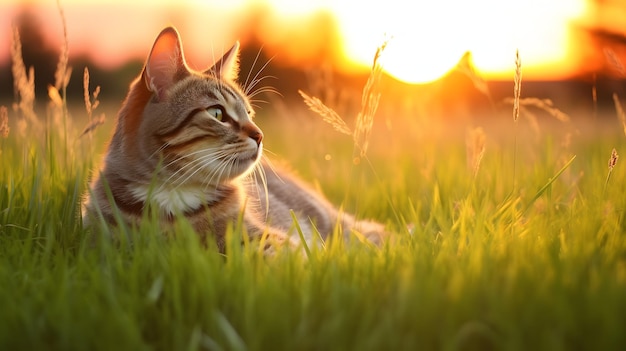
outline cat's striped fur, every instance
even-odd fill
[[[107,223],[115,224],[114,208],[118,208],[124,220],[130,224],[139,223],[147,206],[154,206],[164,227],[180,216],[185,216],[201,236],[215,238],[220,250],[224,249],[224,235],[228,226],[242,214],[247,234],[256,239],[267,234],[267,243],[297,247],[300,243],[299,235],[289,232],[294,227],[290,211],[294,210],[307,241],[312,241],[316,230],[326,239],[338,224],[347,236],[355,229],[374,242],[380,242],[384,232],[382,225],[371,222],[355,221],[351,215],[342,215],[324,199],[288,173],[272,170],[261,160],[263,133],[252,120],[254,114],[246,95],[235,82],[238,72],[238,43],[209,69],[204,72],[191,71],[186,65],[179,36],[174,28],[163,29],[156,40],[141,75],[132,85],[118,116],[117,125],[101,169],[95,174],[83,207],[83,223],[88,226],[102,216]]]

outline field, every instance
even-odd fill
[[[264,259],[253,246],[231,251],[225,257],[202,247],[191,232],[182,228],[174,239],[160,236],[156,227],[148,222],[139,233],[129,233],[133,241],[90,243],[76,215],[91,166],[97,163],[112,126],[111,120],[96,130],[93,139],[77,137],[78,129],[64,136],[51,118],[43,131],[12,129],[7,139],[0,139],[0,300],[0,349],[118,349],[297,350],[464,349],[617,349],[626,342],[626,260],[624,172],[619,161],[607,182],[607,164],[612,148],[624,144],[617,120],[614,127],[602,128],[574,121],[558,128],[545,126],[538,137],[521,118],[516,124],[509,116],[485,124],[486,148],[478,171],[467,166],[466,126],[416,119],[385,123],[384,116],[374,125],[368,160],[357,165],[352,162],[352,139],[337,133],[302,106],[292,117],[259,115],[258,123],[265,131],[271,159],[288,161],[302,177],[316,184],[336,203],[361,216],[383,221],[394,234],[394,241],[381,248],[333,246],[312,252],[307,259],[286,252]]]
[[[381,248],[336,243],[303,255],[282,251],[274,257],[264,257],[254,245],[238,248],[239,228],[233,227],[227,256],[203,247],[189,228],[182,224],[173,238],[161,235],[157,224],[146,222],[140,229],[123,233],[118,242],[91,240],[77,216],[92,166],[97,165],[112,128],[117,105],[100,106],[94,113],[107,112],[107,123],[80,137],[88,113],[73,105],[70,119],[65,102],[53,99],[46,111],[21,112],[9,112],[10,132],[0,143],[0,350],[415,350],[523,350],[618,349],[626,345],[626,188],[624,167],[615,157],[610,168],[611,151],[625,145],[620,121],[609,110],[604,118],[591,121],[581,118],[565,122],[540,118],[536,130],[523,115],[515,121],[510,112],[492,120],[448,121],[382,109],[375,117],[367,155],[356,160],[352,137],[337,133],[302,103],[277,103],[259,111],[258,124],[264,130],[268,157],[276,162],[284,162],[345,210],[386,223],[393,239]]]

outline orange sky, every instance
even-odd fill
[[[294,64],[304,62],[317,46],[329,45],[319,33],[329,30],[328,22],[310,21],[311,14],[327,11],[336,23],[342,60],[333,64],[342,69],[368,68],[376,47],[387,38],[391,38],[383,63],[390,74],[402,80],[421,82],[435,79],[454,66],[465,51],[472,51],[474,62],[479,72],[488,79],[511,79],[513,72],[515,50],[520,49],[525,79],[558,79],[573,75],[579,69],[585,48],[574,35],[573,28],[580,25],[607,26],[606,30],[619,31],[626,19],[626,11],[618,0],[606,0],[601,8],[592,0],[446,0],[419,2],[396,0],[354,2],[325,0],[231,0],[227,1],[207,0],[134,0],[130,6],[124,0],[96,1],[61,0],[66,16],[71,54],[89,55],[99,65],[114,67],[131,58],[143,59],[149,50],[154,38],[164,25],[175,24],[181,33],[191,65],[204,66],[208,60],[238,39],[238,29],[251,21],[250,10],[266,5],[271,9],[255,20],[252,28],[271,55]],[[0,4],[0,43],[0,64],[7,62],[10,42],[10,25],[23,1],[5,1]],[[59,43],[62,31],[55,0],[27,1],[37,4],[37,14],[47,29],[46,34],[51,42]]]

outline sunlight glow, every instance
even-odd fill
[[[516,0],[494,0],[460,1],[450,0],[422,2],[410,2],[399,0],[389,0],[375,4],[361,3],[357,13],[354,7],[343,3],[336,5],[333,9],[339,20],[345,56],[348,61],[358,65],[369,65],[376,47],[387,38],[391,38],[384,63],[386,72],[400,80],[412,83],[425,83],[438,78],[450,70],[466,51],[471,51],[478,71],[488,78],[510,78],[515,50],[519,48],[526,68],[532,67],[528,73],[529,77],[548,74],[555,78],[567,72],[569,44],[568,28],[572,21],[582,16],[585,9],[584,0],[553,0],[549,2],[537,0],[522,1]]]
[[[428,1],[382,0],[357,2],[325,0],[228,0],[138,0],[131,5],[126,0],[63,0],[72,54],[85,55],[104,67],[115,67],[132,58],[143,58],[154,36],[164,25],[175,24],[184,36],[191,62],[197,62],[201,65],[233,43],[247,26],[255,26],[249,29],[268,49],[279,53],[278,59],[304,68],[327,53],[339,53],[339,59],[331,63],[344,72],[367,70],[371,65],[376,48],[388,40],[388,44],[381,61],[386,72],[399,80],[410,83],[426,83],[437,79],[451,70],[466,51],[471,51],[476,70],[486,79],[509,79],[513,76],[515,50],[519,49],[523,64],[524,77],[528,79],[562,79],[572,74],[581,63],[575,60],[583,45],[572,40],[572,27],[590,10],[588,0],[474,0],[450,0]],[[29,0],[40,9],[39,17],[47,29],[44,34],[53,45],[59,46],[60,18],[46,14],[58,12],[54,2],[47,0]],[[19,9],[18,5],[0,10],[0,21],[10,22],[12,13]],[[0,47],[0,64],[8,61],[8,45]],[[10,31],[2,30],[0,38],[9,43]],[[132,31],[128,25],[110,25],[110,23],[132,23]],[[321,12],[328,16],[317,17]],[[250,14],[256,11],[259,17]]]

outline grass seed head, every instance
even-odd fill
[[[619,157],[619,156],[615,148],[613,148],[608,164],[609,171],[612,171],[614,168],[616,164]]]
[[[81,137],[94,131],[96,128],[105,123],[106,119],[105,115],[106,114],[102,113],[97,117],[92,119],[88,124],[83,130],[79,137]]]
[[[514,120],[516,123],[519,117],[520,106],[521,86],[522,76],[521,63],[521,59],[519,54],[519,50],[516,50],[515,68],[514,87],[513,115]]]
[[[50,102],[54,107],[61,108],[63,105],[63,100],[60,94],[58,89],[54,86],[50,85],[48,87],[48,94],[50,101]]]
[[[89,81],[90,77],[88,68],[86,67],[85,66],[83,78],[83,83],[84,101],[87,113],[90,119],[91,119],[92,113],[92,107],[89,89]]]
[[[485,144],[486,136],[482,128],[478,127],[468,131],[466,139],[467,157],[467,163],[468,167],[472,172],[474,176],[476,176],[480,167],[480,164],[485,153]]]
[[[24,118],[29,120],[29,122],[34,123],[37,121],[34,109],[35,93],[34,68],[30,67],[27,72],[22,55],[22,46],[19,31],[17,27],[13,26],[12,31],[13,33],[11,49],[12,67],[12,73],[14,81],[14,89],[15,97],[17,101],[14,105],[14,109],[19,110]]]
[[[359,157],[365,157],[369,143],[369,139],[373,124],[373,119],[377,109],[381,95],[378,90],[378,86],[382,73],[382,65],[380,59],[389,41],[385,41],[382,45],[377,48],[373,61],[372,67],[367,81],[363,89],[361,110],[357,116],[355,130],[353,135],[356,148],[359,148]]]
[[[54,87],[59,91],[63,90],[69,84],[69,80],[71,75],[71,70],[68,69],[69,51],[67,28],[64,12],[59,0],[57,0],[57,7],[60,15],[63,31],[63,39],[60,57],[57,66],[55,73],[55,83]]]
[[[302,96],[305,103],[311,110],[321,116],[323,120],[331,125],[337,131],[348,135],[352,135],[352,132],[343,119],[332,109],[328,107],[324,104],[318,98],[310,96],[298,89],[299,94]]]
[[[105,122],[105,114],[103,113],[97,117],[93,119],[93,113],[95,109],[99,106],[99,102],[98,98],[100,91],[100,86],[97,86],[94,91],[90,95],[89,86],[89,82],[90,78],[89,71],[86,66],[84,70],[83,81],[83,94],[85,106],[88,117],[88,124],[83,130],[79,137],[81,137],[86,134],[90,133]]]
[[[0,137],[7,138],[9,134],[10,130],[8,123],[8,109],[4,106],[0,106]]]

